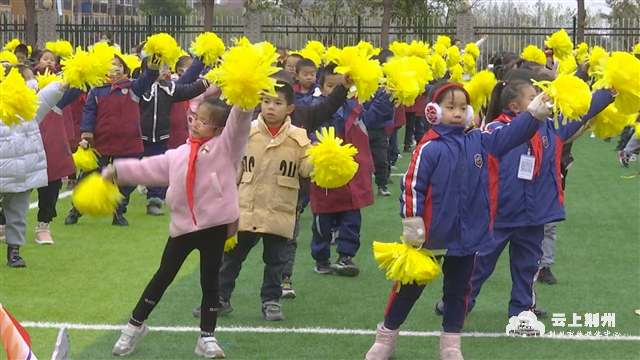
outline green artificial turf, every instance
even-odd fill
[[[127,216],[131,225],[127,228],[112,227],[110,218],[81,218],[77,226],[63,226],[70,203],[69,198],[60,200],[52,231],[56,243],[52,246],[37,246],[33,237],[37,209],[29,212],[28,242],[21,252],[28,266],[25,270],[0,266],[0,299],[4,307],[19,321],[118,325],[125,324],[137,300],[158,266],[168,233],[168,218],[147,217],[144,197],[134,192]],[[640,317],[633,312],[640,307],[640,177],[625,179],[620,176],[636,174],[639,165],[632,162],[632,169],[621,168],[613,151],[614,144],[584,136],[574,147],[575,162],[569,173],[566,197],[567,221],[559,225],[556,263],[553,270],[560,283],[552,286],[537,284],[538,306],[552,313],[578,314],[591,313],[616,313],[615,333],[640,336]],[[402,232],[398,210],[399,177],[393,177],[392,198],[376,197],[376,204],[363,211],[362,246],[355,260],[362,270],[357,279],[318,275],[313,272],[314,263],[310,256],[311,211],[304,212],[293,280],[299,298],[282,301],[285,321],[275,324],[265,322],[260,316],[259,294],[263,268],[259,244],[246,261],[231,300],[236,311],[218,321],[219,326],[276,327],[292,328],[307,327],[373,330],[382,317],[392,285],[378,268],[372,253],[372,241],[396,241]],[[217,336],[229,359],[361,359],[375,339],[373,335],[270,334],[220,331]],[[592,341],[498,338],[463,338],[464,359],[640,359],[640,341]],[[198,326],[198,320],[190,314],[200,301],[198,254],[194,253],[189,258],[173,284],[147,322],[151,326]],[[465,332],[502,333],[508,323],[507,312],[511,283],[507,257],[504,253],[494,274],[486,283],[465,325]],[[152,332],[139,345],[131,359],[198,359],[193,353],[198,332]],[[119,331],[70,330],[72,359],[110,359],[112,347],[119,335]],[[417,331],[439,331],[441,320],[431,309],[442,294],[440,278],[427,287],[402,329]],[[407,337],[400,338],[395,359],[438,359],[438,337]],[[32,349],[39,359],[50,358],[58,329],[27,328],[32,338]],[[546,331],[570,330],[553,327],[550,319],[545,319]],[[401,170],[406,169],[409,155],[397,163]],[[1,245],[3,257],[7,246]]]

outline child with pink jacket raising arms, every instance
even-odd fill
[[[217,98],[205,98],[193,116],[189,117],[190,138],[187,143],[164,154],[143,159],[123,159],[115,161],[113,167],[104,168],[103,177],[119,184],[158,186],[168,186],[166,202],[171,214],[170,233],[159,268],[144,291],[119,339],[112,350],[115,355],[125,356],[134,352],[136,344],[150,331],[144,322],[161,299],[165,291],[174,279],[186,258],[195,248],[200,251],[202,299],[201,335],[198,340],[195,353],[206,358],[224,358],[224,354],[214,336],[219,306],[219,271],[226,239],[236,233],[239,216],[239,209],[236,179],[242,159],[245,155],[251,127],[252,111],[246,112],[236,107],[232,108]]]

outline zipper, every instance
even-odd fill
[[[154,98],[154,115],[152,131],[152,142],[155,143],[156,141],[155,135],[156,135],[157,112],[157,108],[158,102],[157,104],[158,92],[156,87],[156,92]]]

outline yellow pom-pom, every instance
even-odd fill
[[[464,86],[469,94],[472,106],[475,111],[476,116],[481,108],[486,108],[489,103],[493,89],[498,82],[494,73],[488,70],[484,70],[479,72],[468,82]]]
[[[252,109],[260,104],[262,93],[274,95],[276,80],[269,76],[280,70],[272,65],[278,60],[278,55],[274,46],[266,43],[253,44],[234,46],[224,55],[222,64],[218,67],[211,70],[205,77],[219,86],[228,104],[235,105],[245,109]]]
[[[408,56],[409,52],[409,46],[407,43],[395,41],[393,43],[389,45],[389,50],[393,52],[395,56],[400,57]]]
[[[424,87],[420,88],[420,83],[419,85],[417,75],[410,67],[409,58],[405,57],[395,57],[386,62],[382,67],[386,76],[385,80],[387,89],[391,92],[391,100],[395,101],[396,106],[404,105],[409,106],[413,105],[415,103],[415,99],[424,91]]]
[[[589,45],[583,42],[578,45],[579,46],[575,49],[574,54],[576,59],[579,64],[583,64],[589,60]]]
[[[237,238],[237,234],[233,236],[225,241],[224,252],[227,252],[231,250],[236,246],[238,242]]]
[[[136,69],[141,67],[141,62],[138,56],[129,54],[120,54],[121,59],[123,60],[130,71],[132,72]]]
[[[320,66],[322,59],[321,55],[317,54],[318,53],[314,50],[308,49],[309,48],[304,48],[299,52],[297,53],[301,56],[306,59],[312,60],[316,66],[316,67]]]
[[[386,278],[390,280],[396,281],[403,285],[415,283],[419,285],[425,285],[437,278],[441,271],[440,265],[433,254],[429,250],[423,249],[417,249],[405,244],[395,243],[389,243],[373,242],[374,259],[379,263],[379,268],[386,270]]]
[[[445,47],[445,49],[447,49],[452,46],[451,39],[447,36],[442,36],[438,36],[438,37],[436,41],[436,45],[441,45]]]
[[[47,42],[45,45],[46,49],[50,50],[55,55],[62,58],[69,58],[73,53],[73,47],[70,42],[63,40],[57,40],[54,42]]]
[[[42,89],[52,82],[56,82],[54,81],[60,82],[62,79],[58,76],[49,72],[49,69],[46,69],[44,74],[39,74],[36,76],[38,83],[38,89]]]
[[[374,48],[372,44],[368,42],[361,40],[356,46],[367,54],[372,56],[374,55],[378,55],[380,51],[380,49],[378,48]]]
[[[251,45],[251,42],[245,37],[241,37],[240,39],[236,38],[232,38],[231,40],[235,45],[236,46],[246,46]]]
[[[203,62],[206,66],[212,66],[216,64],[225,51],[225,43],[214,33],[210,32],[206,32],[199,35],[191,45],[190,50],[193,54],[201,58]]]
[[[354,46],[344,47],[337,55],[336,58],[327,58],[328,61],[337,64],[335,72],[339,74],[348,74],[354,82],[359,102],[363,103],[371,99],[377,90],[382,76],[382,70],[378,61],[370,60],[371,56],[365,51]]]
[[[73,160],[76,167],[83,171],[87,172],[92,171],[98,168],[98,160],[97,156],[100,154],[96,150],[92,148],[86,149],[79,147],[73,155]]]
[[[320,66],[321,64],[322,57],[326,50],[326,48],[321,42],[317,41],[309,41],[301,52],[303,57],[312,60],[317,65],[315,66]]]
[[[19,41],[21,40],[13,38],[15,39],[13,39],[4,45],[3,50],[7,50],[11,52],[14,52],[15,48],[22,43]]]
[[[330,46],[326,51],[323,56],[323,61],[324,59],[326,64],[331,62],[339,56],[340,50],[340,49],[334,46]],[[365,46],[363,51],[368,51]]]
[[[74,55],[69,58],[61,61],[63,68],[63,79],[68,82],[70,87],[81,89],[86,92],[87,86],[94,87],[98,87],[103,85],[111,67],[111,61],[114,56],[113,50],[109,51],[109,47],[105,48],[102,46],[96,46],[87,52],[78,47]]]
[[[318,186],[327,189],[339,188],[347,184],[355,175],[358,169],[358,165],[354,158],[358,151],[350,144],[342,145],[343,140],[335,136],[335,129],[332,127],[328,128],[322,128],[322,132],[317,131],[318,143],[307,151],[308,158],[308,162],[314,165],[314,169],[311,175],[311,180]]]
[[[577,65],[576,58],[572,56],[568,57],[563,60],[558,60],[558,65],[557,74],[568,74],[572,75],[576,72],[577,68]]]
[[[412,56],[407,58],[409,69],[414,73],[419,86],[422,90],[421,91],[423,92],[425,88],[434,78],[432,71],[429,66],[428,62],[424,58],[416,56]]]
[[[180,56],[182,50],[178,45],[175,39],[171,35],[164,33],[160,33],[148,37],[144,50],[148,54],[156,55],[151,57],[158,66],[164,64],[171,66],[175,64]]]
[[[36,112],[39,104],[37,95],[34,91],[28,88],[22,76],[17,68],[12,68],[8,74],[0,84],[0,119],[8,126],[19,125],[23,120],[30,121],[36,116]]]
[[[6,62],[10,65],[16,65],[18,64],[18,60],[16,56],[13,52],[7,50],[3,50],[5,51],[0,52],[0,62]]]
[[[633,53],[637,55],[640,55],[640,43],[639,43],[635,45]]]
[[[460,52],[459,48],[457,46],[453,46],[448,49],[447,50],[445,55],[447,67],[450,69],[457,65],[461,63],[463,59]]]
[[[99,174],[94,172],[78,183],[72,194],[72,199],[74,207],[81,213],[91,216],[105,216],[112,215],[116,210],[118,205],[124,198],[115,184],[102,178]]]
[[[594,117],[593,123],[590,129],[594,132],[595,135],[603,139],[606,139],[620,134],[626,126],[630,126],[635,124],[637,114],[621,114],[616,107],[615,103],[610,105]]]
[[[618,93],[615,99],[616,108],[623,114],[634,114],[640,112],[640,60],[630,53],[622,52],[613,52],[610,58],[602,60],[602,67],[598,76],[600,79],[592,86],[596,89],[608,88],[609,89],[615,89]]]
[[[558,126],[558,115],[563,114],[563,124],[573,120],[579,120],[579,117],[585,115],[588,111],[590,106],[592,95],[590,88],[584,81],[574,76],[566,74],[561,74],[552,82],[548,81],[532,82],[538,86],[551,97],[553,104],[553,108],[555,116],[556,126]]]
[[[464,56],[463,57],[464,64],[463,68],[464,74],[471,75],[475,74],[476,70],[476,62],[473,56],[472,55],[465,52]]]
[[[523,51],[521,55],[522,58],[528,61],[530,61],[535,62],[539,64],[544,65],[546,64],[546,56],[543,50],[539,49],[537,46],[533,45],[528,45]]]
[[[465,47],[465,51],[464,49],[465,54],[468,54],[472,56],[474,60],[477,60],[480,54],[480,50],[479,49],[475,43],[468,43]]]
[[[32,52],[32,48],[31,45],[29,45],[28,46],[27,45],[28,51],[29,54],[27,55],[31,56]]]
[[[572,56],[574,47],[572,42],[566,31],[562,28],[561,30],[553,34],[545,40],[545,45],[550,48],[553,49],[554,55],[556,58],[563,60],[568,57]]]
[[[588,72],[589,76],[597,80],[602,75],[603,71],[603,65],[609,57],[609,55],[606,50],[598,46],[594,46],[589,57],[589,68]]]
[[[449,69],[450,75],[450,80],[448,81],[453,82],[462,83],[463,79],[463,69],[461,65],[460,64],[456,64],[456,65],[452,67]]]
[[[408,45],[407,50],[408,51],[407,56],[412,56],[420,58],[425,59],[429,56],[431,50],[429,44],[425,43],[422,41],[418,41],[414,40]]]
[[[432,55],[427,59],[428,63],[431,68],[433,75],[434,79],[436,80],[440,79],[444,77],[447,71],[447,65],[443,57],[437,53]]]

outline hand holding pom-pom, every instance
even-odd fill
[[[115,183],[116,178],[116,174],[115,169],[110,163],[107,167],[103,168],[101,175],[107,181]]]

